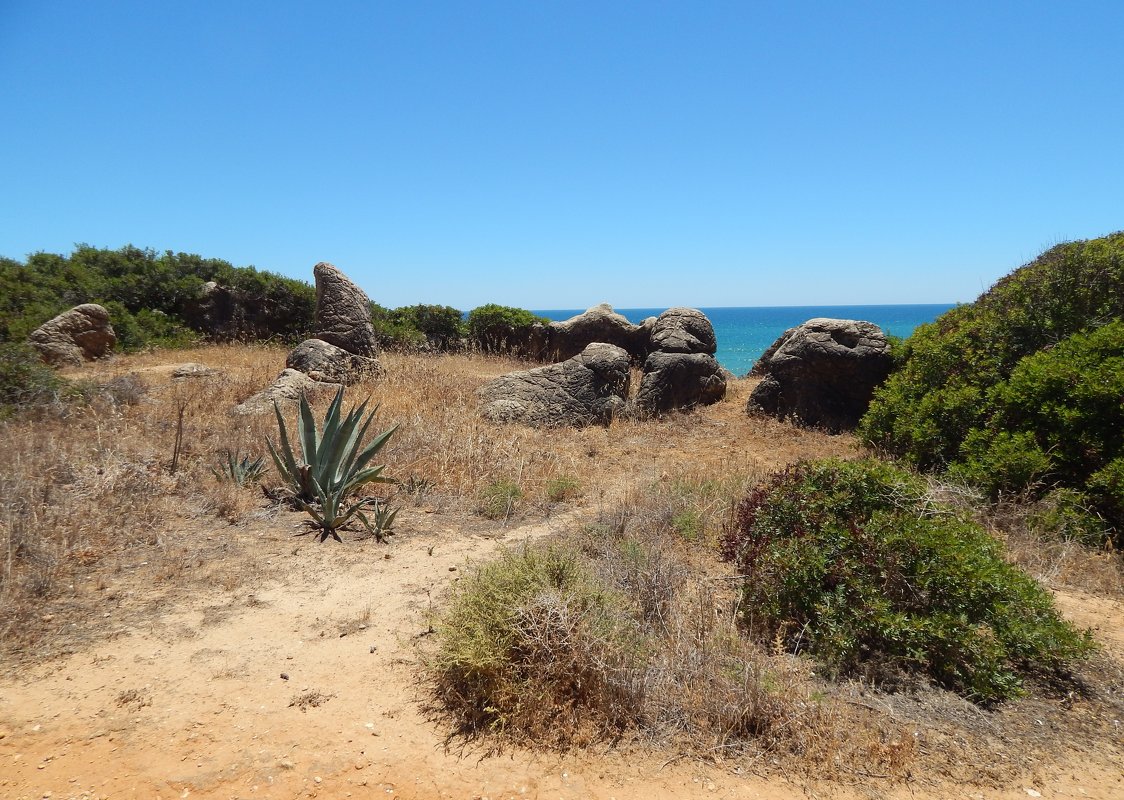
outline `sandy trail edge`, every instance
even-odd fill
[[[424,718],[417,666],[418,644],[428,629],[431,602],[461,572],[467,559],[485,560],[501,546],[541,537],[572,523],[582,509],[508,532],[502,539],[463,535],[434,515],[430,530],[386,547],[367,542],[340,547],[296,538],[278,525],[259,529],[255,557],[265,557],[265,579],[229,592],[217,589],[176,604],[143,628],[129,628],[85,652],[0,679],[0,796],[11,798],[171,797],[237,798],[274,797],[534,798],[823,797],[1029,797],[1028,788],[1046,797],[1124,798],[1124,784],[1108,765],[1070,764],[1033,783],[1000,793],[932,784],[873,787],[810,786],[734,773],[725,768],[634,753],[547,755],[516,751],[497,756],[474,751],[445,751],[442,724]],[[1096,598],[1064,594],[1061,604],[1082,622],[1110,634],[1115,648],[1121,609]]]

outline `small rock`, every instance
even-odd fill
[[[313,780],[314,780],[314,783],[318,784],[322,783],[322,778],[319,776],[315,776]]]
[[[289,676],[287,673],[283,672],[279,675],[282,680],[289,680]]]

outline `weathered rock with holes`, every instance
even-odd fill
[[[664,311],[656,320],[651,331],[651,350],[656,351],[684,353],[702,353],[713,355],[717,348],[716,336],[710,320],[699,310],[690,308],[676,307]]]
[[[754,367],[750,374],[764,376],[750,396],[747,406],[748,413],[766,414],[835,432],[853,429],[869,406],[874,389],[886,379],[891,369],[890,347],[885,335],[877,325],[862,321],[815,318],[785,332],[766,352]]]
[[[115,345],[117,340],[110,321],[109,313],[103,306],[95,304],[81,304],[55,317],[42,325],[30,334],[29,341],[46,363],[60,365],[81,365],[84,360],[93,360],[107,355]]]
[[[726,373],[711,354],[704,353],[656,352],[648,356],[644,364],[642,377],[635,403],[638,411],[657,414],[679,409],[685,409],[717,402],[725,396],[727,386]]]
[[[562,361],[580,353],[591,343],[608,343],[624,349],[636,363],[641,363],[646,356],[649,348],[649,330],[632,323],[605,302],[565,321],[556,321],[549,324],[549,346],[546,354],[552,361]]]
[[[200,363],[194,362],[187,362],[174,366],[171,372],[171,378],[176,381],[184,380],[194,378],[209,378],[218,375],[219,371]]]
[[[381,370],[381,365],[377,359],[355,354],[320,339],[310,339],[303,342],[291,351],[286,360],[286,366],[304,373],[314,380],[350,385],[365,377],[377,375]]]
[[[370,301],[365,293],[335,266],[326,262],[320,262],[313,267],[316,287],[315,337],[353,354],[375,358],[378,351],[370,313]]]
[[[622,348],[606,343],[588,344],[578,355],[559,363],[501,376],[479,390],[484,417],[495,422],[517,422],[537,427],[608,425],[616,414],[624,408],[629,388],[629,354]]]
[[[288,368],[281,372],[273,384],[248,399],[234,408],[233,413],[243,415],[265,413],[273,410],[275,402],[279,404],[298,401],[302,394],[323,391],[335,392],[340,387],[339,383],[317,381],[300,371]]]

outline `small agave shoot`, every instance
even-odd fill
[[[266,440],[278,472],[287,483],[299,507],[311,515],[323,541],[330,536],[341,542],[338,531],[355,517],[381,542],[393,533],[392,528],[397,512],[376,498],[363,498],[350,503],[348,499],[357,488],[369,483],[394,483],[393,479],[382,477],[383,465],[367,466],[372,458],[383,448],[398,426],[388,429],[363,446],[363,439],[378,409],[366,414],[367,400],[341,417],[343,390],[341,386],[329,407],[321,432],[305,396],[300,399],[298,436],[300,459],[294,453],[280,408],[274,403],[279,429],[279,447]],[[367,506],[373,509],[374,526],[364,510]]]
[[[211,471],[218,481],[231,481],[238,486],[243,487],[258,482],[262,477],[265,471],[264,456],[253,459],[248,455],[239,456],[239,452],[226,450],[226,462],[218,467],[212,466]]]

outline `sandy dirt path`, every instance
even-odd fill
[[[549,534],[589,512],[580,509],[497,537],[463,535],[436,515],[426,516],[430,531],[405,537],[389,547],[366,542],[341,547],[292,536],[292,529],[275,524],[255,531],[257,556],[264,559],[261,575],[230,591],[204,587],[142,624],[131,623],[85,652],[0,679],[0,796],[7,798],[232,798],[359,797],[442,798],[623,798],[942,797],[1124,797],[1124,786],[1110,765],[1087,763],[1052,769],[1032,782],[1000,793],[920,782],[893,787],[808,785],[736,772],[729,767],[673,760],[674,754],[623,752],[547,755],[515,750],[497,755],[443,744],[447,726],[426,716],[418,660],[427,637],[432,601],[464,570],[467,560],[488,558],[498,547]],[[1119,637],[1119,610],[1090,597],[1065,595],[1061,606],[1075,609],[1080,621]]]

